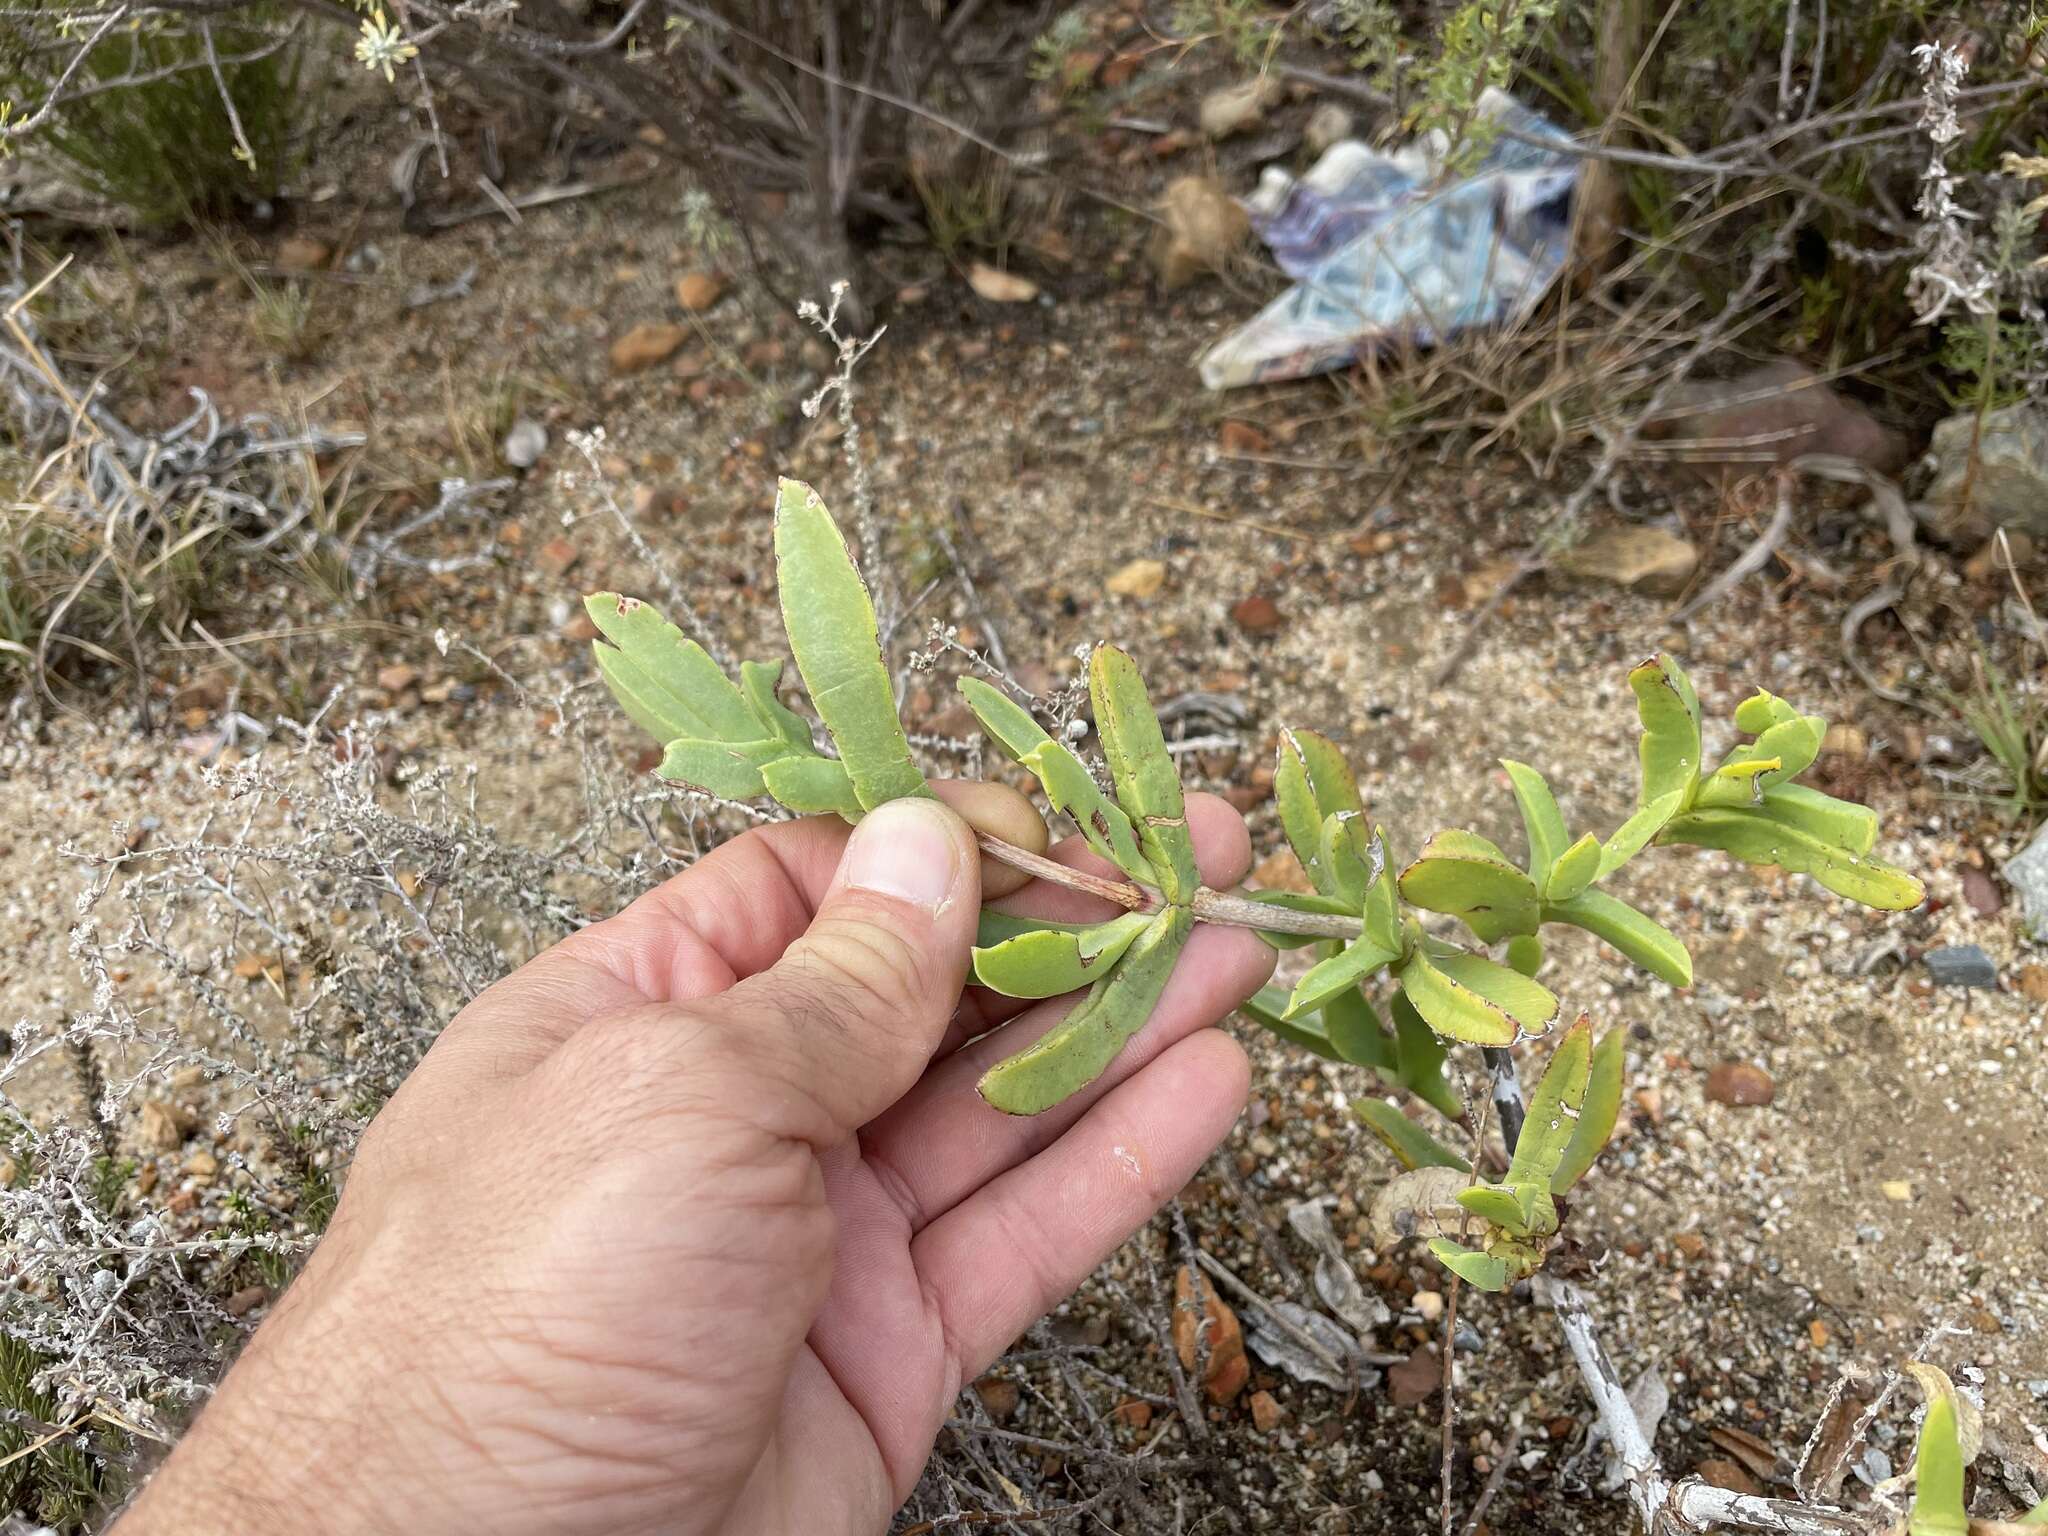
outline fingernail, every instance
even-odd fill
[[[841,884],[891,897],[936,914],[953,896],[960,880],[960,841],[950,814],[933,799],[903,799],[885,803],[867,814],[853,831],[842,862]]]

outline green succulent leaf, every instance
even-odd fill
[[[784,478],[779,487],[774,530],[777,573],[784,623],[798,667],[815,708],[831,736],[862,807],[867,810],[892,799],[931,794],[914,762],[898,715],[869,594],[824,503],[809,486]]]
[[[1585,891],[1600,874],[1604,851],[1597,837],[1588,832],[1562,852],[1551,868],[1543,893],[1546,900],[1553,901],[1569,900]]]
[[[1954,1401],[1948,1395],[1937,1395],[1930,1399],[1919,1435],[1915,1466],[1915,1494],[1908,1521],[1909,1536],[1967,1536],[1969,1522],[1965,1500],[1965,1469]]]
[[[1473,1251],[1449,1239],[1439,1237],[1430,1240],[1429,1250],[1444,1266],[1474,1288],[1489,1292],[1498,1292],[1506,1289],[1512,1272],[1508,1261],[1495,1255]]]
[[[588,595],[584,607],[603,639],[592,642],[594,658],[610,689],[631,718],[663,744],[680,737],[733,741],[753,740],[764,733],[736,688],[706,652],[648,604],[610,592]]]
[[[1547,903],[1543,910],[1544,921],[1566,923],[1592,933],[1635,963],[1676,987],[1690,987],[1693,975],[1691,958],[1683,943],[1667,929],[1633,907],[1598,890],[1590,890],[1568,901]]]
[[[1061,1102],[1095,1081],[1152,1013],[1194,923],[1190,909],[1175,904],[1154,915],[1109,976],[1095,983],[1083,1000],[1039,1041],[987,1070],[977,1087],[985,1101],[1007,1114],[1034,1115]]]
[[[1535,977],[1540,970],[1544,957],[1544,947],[1542,941],[1534,935],[1516,935],[1509,940],[1505,954],[1507,965],[1524,976]]]
[[[808,722],[780,702],[777,690],[783,668],[782,661],[771,662],[741,661],[741,693],[761,731],[784,741],[794,753],[804,756],[818,756]]]
[[[1284,731],[1281,738],[1276,764],[1275,793],[1283,829],[1297,858],[1320,894],[1333,897],[1346,889],[1330,862],[1330,817],[1348,821],[1360,815],[1363,806],[1353,776],[1342,754],[1330,740],[1310,731]]]
[[[1529,850],[1528,875],[1539,888],[1544,887],[1554,863],[1572,841],[1546,779],[1535,769],[1515,761],[1503,759],[1500,763],[1508,776],[1524,826]]]
[[[1032,933],[1044,931],[1079,934],[1100,925],[1093,923],[1063,922],[1013,914],[983,906],[978,916],[976,946],[993,947],[1013,938]]]
[[[1464,1158],[1441,1144],[1392,1104],[1383,1099],[1367,1098],[1351,1100],[1351,1110],[1383,1143],[1405,1170],[1434,1165],[1469,1172],[1469,1164]]]
[[[1398,1055],[1400,1084],[1453,1121],[1464,1113],[1463,1102],[1444,1073],[1446,1053],[1442,1040],[1430,1028],[1403,991],[1396,990],[1389,999],[1388,1014],[1394,1026]]]
[[[1586,1094],[1590,1071],[1592,1030],[1587,1016],[1582,1014],[1560,1040],[1537,1087],[1528,1102],[1525,1120],[1505,1181],[1511,1186],[1538,1185],[1547,1191],[1573,1137]]]
[[[1090,661],[1090,685],[1098,730],[1117,796],[1138,834],[1139,845],[1155,873],[1161,892],[1170,903],[1189,901],[1200,884],[1180,780],[1136,666],[1125,652],[1111,646],[1098,646]]]
[[[1379,948],[1369,938],[1361,937],[1312,967],[1296,984],[1290,999],[1289,1012],[1291,1016],[1320,1006],[1344,992],[1354,990],[1362,980],[1399,959],[1398,953]]]
[[[1871,857],[1855,855],[1792,826],[1749,810],[1714,808],[1693,811],[1671,820],[1659,840],[1725,850],[1748,864],[1777,866],[1796,873],[1806,873],[1837,894],[1880,910],[1910,910],[1925,898],[1920,881]]]
[[[1286,1017],[1288,992],[1286,988],[1268,984],[1239,1006],[1242,1013],[1280,1038],[1331,1061],[1343,1061],[1343,1057],[1329,1038],[1322,1014],[1306,1014],[1296,1019]]]
[[[1557,1015],[1558,1001],[1545,987],[1509,968],[1476,955],[1458,954],[1434,957],[1418,947],[1399,970],[1402,989],[1422,1019],[1439,1035],[1487,1046],[1508,1046],[1524,1034],[1541,1033]]]
[[[1603,880],[1651,843],[1683,806],[1683,794],[1675,791],[1637,809],[1611,836],[1603,847],[1595,880]]]
[[[679,739],[668,742],[656,774],[666,780],[681,782],[720,797],[737,800],[757,797],[767,793],[761,769],[789,753],[788,744],[780,739],[738,742]]]
[[[1531,1226],[1520,1204],[1509,1188],[1480,1182],[1460,1191],[1456,1197],[1457,1203],[1474,1216],[1513,1235],[1525,1237],[1531,1235]]]
[[[1703,782],[1691,805],[1696,809],[1715,805],[1742,807],[1756,804],[1767,791],[1799,775],[1816,759],[1827,724],[1818,717],[1797,717],[1771,725],[1754,741],[1737,746],[1710,778]]]
[[[1661,654],[1632,669],[1628,678],[1637,699],[1642,732],[1639,750],[1641,773],[1639,804],[1646,807],[1675,793],[1686,805],[1699,781],[1701,762],[1700,709],[1690,679],[1670,656]]]
[[[2048,1526],[2048,1498],[2044,1500],[2026,1513],[2017,1523],[2023,1526]]]
[[[759,773],[768,794],[785,807],[800,814],[835,814],[852,823],[864,814],[844,764],[839,759],[805,755],[793,755],[763,764]]]
[[[1327,875],[1335,896],[1343,901],[1349,911],[1359,911],[1367,890],[1384,868],[1374,863],[1377,847],[1368,832],[1365,823],[1353,813],[1334,812],[1324,818],[1320,833],[1319,866]]]
[[[1397,1043],[1383,1023],[1376,1008],[1360,989],[1354,988],[1331,998],[1321,1011],[1324,1031],[1342,1059],[1349,1063],[1370,1068],[1391,1081],[1398,1073]]]
[[[1127,814],[1103,791],[1085,765],[1065,746],[1049,739],[1025,755],[1021,764],[1037,777],[1053,809],[1071,817],[1092,849],[1132,878],[1151,884],[1158,880],[1153,864],[1141,850],[1138,836]]]
[[[981,725],[1012,760],[1020,762],[1032,751],[1054,740],[1028,711],[997,689],[980,679],[964,677],[957,684],[958,690]]]
[[[1529,875],[1508,861],[1496,846],[1475,834],[1454,831],[1437,833],[1399,877],[1400,894],[1412,905],[1461,917],[1483,941],[1491,942],[1512,934],[1535,931],[1541,895]]]
[[[991,947],[978,947],[972,952],[976,978],[981,984],[1012,998],[1040,998],[1056,996],[1083,988],[1108,975],[1128,948],[1152,921],[1151,914],[1132,913],[1074,932],[1043,929],[1010,938]]]
[[[1798,711],[1790,704],[1765,690],[1760,690],[1737,706],[1733,718],[1737,728],[1753,736],[1759,736],[1775,725],[1800,718]]]
[[[1831,796],[1802,784],[1784,783],[1766,791],[1757,812],[1765,817],[1858,857],[1867,854],[1875,844],[1879,828],[1878,815],[1867,807]]]
[[[1585,1175],[1609,1141],[1617,1121],[1624,1084],[1626,1030],[1617,1027],[1602,1038],[1592,1053],[1584,1097],[1569,1145],[1550,1179],[1551,1192],[1563,1195]]]
[[[1408,949],[1408,936],[1402,920],[1395,880],[1392,876],[1384,828],[1375,826],[1373,833],[1373,851],[1370,863],[1380,872],[1366,890],[1361,912],[1364,937],[1379,947],[1401,953]]]

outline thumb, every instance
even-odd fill
[[[836,875],[808,928],[775,965],[723,995],[752,1029],[769,1031],[796,1084],[827,1113],[840,1134],[852,1132],[895,1102],[922,1075],[953,1014],[966,976],[979,911],[979,860],[973,832],[961,817],[934,798],[905,798],[875,807],[852,831]]]

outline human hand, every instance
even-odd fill
[[[756,829],[495,985],[461,1012],[365,1135],[329,1231],[199,1419],[117,1529],[120,1536],[212,1531],[545,1533],[878,1532],[915,1482],[956,1393],[1184,1183],[1228,1130],[1247,1092],[1243,1053],[1211,1025],[1266,979],[1272,953],[1242,928],[1198,930],[1151,1020],[1089,1091],[1030,1120],[995,1112],[974,1091],[982,1071],[1050,1028],[1072,999],[1027,1006],[972,987],[962,994],[983,880],[969,825],[936,801],[906,800],[880,807],[853,830],[823,817]],[[1241,819],[1222,801],[1197,795],[1188,808],[1205,882],[1226,889],[1244,878],[1251,854]],[[991,832],[1042,846],[1044,831],[1020,797],[994,786],[938,785],[941,795]],[[1078,893],[1032,884],[1002,904],[1040,917],[1107,916]],[[1064,862],[1109,872],[1076,837],[1054,852]]]

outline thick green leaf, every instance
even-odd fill
[[[1528,872],[1533,882],[1540,888],[1545,886],[1553,864],[1572,841],[1546,780],[1535,769],[1515,761],[1502,759],[1501,763],[1508,776],[1524,825],[1529,849]]]
[[[1686,805],[1699,779],[1701,763],[1700,719],[1698,701],[1688,677],[1672,658],[1660,654],[1630,671],[1629,683],[1637,698],[1642,734],[1639,749],[1641,776],[1639,804],[1646,807],[1676,792]]]
[[[1068,1098],[1100,1077],[1131,1035],[1145,1024],[1166,984],[1194,921],[1189,908],[1175,905],[1156,913],[1107,979],[1097,982],[1079,1005],[1039,1041],[989,1069],[978,1085],[983,1099],[1002,1112],[1025,1115],[1037,1114]]]
[[[1053,739],[1027,710],[986,682],[969,677],[958,680],[958,689],[981,725],[1011,759],[1020,762],[1031,752]]]
[[[1921,1428],[1915,1464],[1915,1493],[1907,1527],[1911,1536],[1967,1536],[1969,1523],[1965,1498],[1965,1470],[1953,1399],[1939,1394],[1929,1402]]]
[[[1543,914],[1544,921],[1566,923],[1591,932],[1639,966],[1675,986],[1690,987],[1693,974],[1690,954],[1676,935],[1633,907],[1600,891],[1592,889],[1566,902],[1545,903]]]
[[[1808,833],[1748,810],[1716,808],[1694,811],[1672,819],[1659,841],[1721,849],[1750,864],[1775,865],[1793,872],[1810,874],[1828,890],[1880,910],[1910,910],[1925,898],[1920,881],[1877,860],[1827,844]]]
[[[1136,666],[1127,654],[1112,646],[1098,646],[1090,661],[1090,685],[1099,735],[1118,799],[1138,833],[1139,845],[1156,876],[1161,893],[1172,903],[1188,902],[1200,884],[1180,780]]]
[[[737,741],[751,740],[764,733],[737,689],[705,651],[645,602],[607,592],[587,596],[584,607],[604,639],[591,644],[601,671],[628,714],[664,744],[680,737]]]
[[[864,810],[897,798],[931,794],[913,760],[896,708],[888,670],[882,656],[872,602],[835,523],[818,494],[798,481],[783,479],[779,486],[774,532],[778,584],[785,627],[812,704],[825,723]]]
[[[1461,1191],[1456,1198],[1459,1205],[1478,1219],[1518,1236],[1528,1236],[1528,1225],[1521,1207],[1514,1195],[1505,1187],[1479,1182]]]
[[[1589,1170],[1610,1139],[1618,1117],[1624,1083],[1626,1030],[1614,1027],[1592,1051],[1585,1094],[1570,1143],[1551,1178],[1551,1190],[1558,1195],[1567,1192]]]
[[[1348,821],[1361,813],[1362,805],[1350,768],[1335,745],[1315,732],[1282,732],[1276,768],[1275,792],[1282,825],[1293,851],[1321,895],[1335,895],[1346,888],[1330,864],[1329,819],[1335,816]]]
[[[1588,832],[1564,850],[1550,869],[1548,880],[1544,885],[1544,897],[1551,901],[1569,900],[1585,891],[1600,874],[1604,851],[1597,837]]]
[[[1093,850],[1135,880],[1156,884],[1157,872],[1142,850],[1135,828],[1123,810],[1101,788],[1085,765],[1065,746],[1049,739],[1025,755],[1021,764],[1036,776],[1055,811],[1070,815]]]
[[[1333,894],[1344,901],[1349,909],[1355,911],[1362,905],[1367,889],[1381,871],[1373,863],[1375,848],[1364,822],[1354,813],[1333,812],[1324,818],[1320,834],[1319,867],[1326,872]]]
[[[1491,942],[1512,934],[1533,932],[1538,921],[1539,891],[1530,876],[1507,860],[1492,843],[1467,832],[1442,832],[1431,838],[1415,861],[1400,873],[1399,892],[1413,906],[1459,916],[1485,941]]]
[[[2023,1526],[2048,1526],[2048,1498],[2044,1500],[2026,1513],[2017,1523]]]
[[[1748,807],[1759,802],[1764,793],[1803,772],[1817,757],[1827,724],[1818,717],[1797,717],[1773,724],[1753,741],[1736,746],[1710,777],[1703,782],[1693,800],[1693,808],[1720,806]]]
[[[978,947],[972,952],[976,978],[981,984],[1012,998],[1040,998],[1056,996],[1085,987],[1109,974],[1118,960],[1153,919],[1150,914],[1133,913],[1075,932],[1040,930],[1011,938],[991,947]]]
[[[1673,792],[1639,808],[1609,838],[1603,848],[1595,880],[1602,880],[1632,858],[1653,840],[1682,808],[1683,796],[1678,792]]]
[[[1517,972],[1476,955],[1450,955],[1436,959],[1418,947],[1399,970],[1402,989],[1424,1021],[1439,1035],[1487,1046],[1508,1046],[1524,1033],[1540,1033],[1557,1014],[1558,1000],[1539,984]]]
[[[1292,1020],[1286,1018],[1287,989],[1269,984],[1239,1006],[1240,1012],[1284,1040],[1309,1050],[1319,1056],[1335,1061],[1344,1059],[1328,1037],[1322,1014],[1311,1014]]]
[[[1361,937],[1311,968],[1295,985],[1289,1004],[1290,1017],[1319,1006],[1333,997],[1356,988],[1363,979],[1384,968],[1399,957],[1396,953],[1379,948],[1369,939]]]
[[[792,755],[764,764],[759,771],[767,793],[782,805],[801,814],[836,814],[850,822],[857,821],[863,813],[844,764],[839,759],[804,755]]]
[[[1574,1134],[1589,1082],[1592,1035],[1589,1019],[1583,1013],[1561,1038],[1537,1087],[1528,1102],[1524,1125],[1511,1161],[1506,1182],[1511,1185],[1537,1184],[1548,1190]]]
[[[983,907],[978,916],[976,946],[993,947],[1010,939],[1026,934],[1043,931],[1079,934],[1099,925],[1091,923],[1069,923],[1017,915]]]
[[[1757,813],[1856,856],[1867,854],[1875,844],[1879,828],[1878,815],[1868,807],[1842,800],[1802,784],[1783,783],[1767,791]]]
[[[1363,936],[1379,947],[1397,952],[1406,952],[1407,940],[1383,827],[1375,826],[1373,833],[1373,851],[1371,862],[1380,872],[1367,888],[1362,907]]]
[[[795,753],[807,756],[818,756],[808,722],[781,703],[777,691],[783,665],[780,661],[770,663],[744,661],[740,664],[742,694],[762,732],[786,741]]]
[[[1738,705],[1734,713],[1734,722],[1739,729],[1753,736],[1761,735],[1765,731],[1778,724],[1799,718],[1798,711],[1790,704],[1765,690],[1760,690]]]
[[[1482,1291],[1499,1292],[1506,1288],[1510,1275],[1510,1267],[1505,1260],[1492,1255],[1473,1251],[1445,1238],[1433,1238],[1429,1244],[1430,1252],[1450,1270],[1468,1284]]]
[[[1398,1074],[1397,1042],[1387,1031],[1371,1001],[1358,988],[1354,987],[1330,998],[1321,1010],[1324,1032],[1342,1059],[1350,1063],[1371,1068],[1390,1078]]]
[[[1542,941],[1534,935],[1516,935],[1509,940],[1505,954],[1506,961],[1510,967],[1525,976],[1534,977],[1540,970],[1544,957],[1544,947]]]
[[[1350,1106],[1354,1114],[1374,1132],[1405,1169],[1438,1166],[1469,1172],[1469,1162],[1438,1142],[1391,1103],[1377,1098],[1353,1099]]]
[[[1339,814],[1359,815],[1364,808],[1354,775],[1342,751],[1328,738],[1309,730],[1295,730],[1289,734],[1305,766],[1320,816]]]
[[[1445,1075],[1446,1052],[1443,1043],[1422,1018],[1404,992],[1396,990],[1389,1001],[1388,1014],[1394,1026],[1398,1050],[1400,1083],[1448,1118],[1455,1120],[1465,1113],[1461,1097]]]
[[[789,754],[788,744],[780,739],[740,742],[680,739],[669,742],[656,772],[663,779],[687,784],[716,796],[737,800],[757,797],[766,793],[761,768]]]

